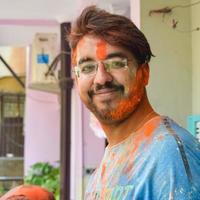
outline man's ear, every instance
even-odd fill
[[[148,85],[149,77],[149,73],[150,71],[148,63],[144,63],[143,65],[142,63],[141,69],[142,67],[143,80],[144,86]]]
[[[72,68],[71,73],[71,77],[73,80],[74,85],[77,87],[78,81],[77,74],[76,76],[75,70],[75,66],[72,62],[72,67],[71,65]]]
[[[75,74],[73,78],[75,87],[77,88],[78,83],[78,79],[76,75]]]

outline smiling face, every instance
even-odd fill
[[[98,38],[90,35],[85,35],[82,39],[78,44],[74,53],[75,57],[75,62],[77,66],[82,66],[88,63],[98,63],[97,71],[92,75],[88,75],[82,74],[78,77],[76,77],[76,83],[80,96],[82,100],[85,104],[96,116],[102,123],[111,124],[123,121],[135,110],[142,98],[144,93],[144,88],[148,81],[148,65],[146,64],[139,67],[138,66],[134,58],[130,52],[124,49],[119,47],[113,46]],[[123,60],[126,59],[128,66],[121,68],[113,70],[107,71],[105,62]]]

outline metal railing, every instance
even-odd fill
[[[9,181],[23,181],[23,177],[21,176],[14,176],[10,177],[6,176],[0,176],[0,181],[3,181],[1,182],[6,181],[6,182]]]
[[[23,157],[24,140],[23,131],[23,126],[24,104],[24,98],[25,100],[24,94],[19,93],[21,94],[3,93],[1,91],[0,96],[0,157],[5,157],[9,156],[18,157]]]

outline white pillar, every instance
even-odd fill
[[[130,7],[131,19],[138,28],[142,27],[141,26],[141,22],[140,17],[141,19],[140,10],[141,12],[140,6],[141,2],[140,4],[140,0],[130,0]]]

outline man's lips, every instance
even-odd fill
[[[111,82],[107,82],[103,85],[96,85],[93,89],[88,92],[89,97],[92,99],[93,96],[103,96],[101,95],[109,96],[114,94],[112,93],[118,92],[123,93],[124,89],[125,88],[121,85],[115,85]]]
[[[101,89],[93,93],[93,95],[99,95],[106,94],[104,95],[109,94],[110,94],[114,92],[115,92],[119,91],[115,88],[103,88],[105,89]]]

